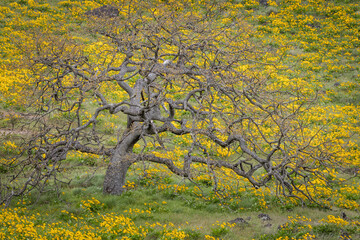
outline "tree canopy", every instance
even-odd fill
[[[106,157],[108,162],[103,191],[112,194],[121,194],[124,190],[127,171],[133,164],[150,162],[165,165],[172,173],[194,182],[202,174],[208,175],[214,192],[226,189],[225,176],[237,181],[245,179],[257,188],[266,186],[274,188],[279,195],[296,198],[302,202],[308,199],[316,202],[317,185],[326,183],[335,172],[345,172],[359,164],[359,159],[347,158],[346,148],[355,146],[348,136],[340,135],[334,126],[331,118],[327,118],[321,107],[323,96],[320,82],[308,81],[286,72],[293,67],[285,64],[282,60],[292,46],[275,46],[261,43],[256,36],[255,31],[229,4],[215,1],[202,6],[185,1],[178,2],[154,1],[138,4],[125,2],[116,6],[119,10],[119,16],[98,16],[90,14],[81,16],[81,27],[72,31],[55,25],[49,29],[41,25],[27,29],[25,34],[14,40],[17,50],[21,55],[21,67],[17,72],[23,81],[17,83],[16,87],[24,95],[16,96],[25,108],[22,131],[26,131],[20,150],[12,153],[3,168],[12,170],[1,179],[1,202],[10,201],[12,197],[37,189],[42,192],[50,179],[59,184],[65,180],[58,176],[62,171],[62,163],[70,152],[77,151]],[[115,123],[112,118],[121,119]]]

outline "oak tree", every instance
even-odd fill
[[[226,10],[217,4],[195,8],[179,4],[144,5],[119,5],[120,12],[119,16],[87,16],[83,24],[83,34],[88,34],[88,40],[66,35],[58,35],[36,32],[30,35],[33,42],[19,45],[27,57],[23,62],[29,70],[30,83],[26,90],[31,100],[27,107],[27,127],[31,130],[13,167],[13,174],[1,183],[2,202],[34,189],[43,190],[47,180],[61,181],[57,174],[61,171],[61,165],[71,150],[106,156],[109,160],[103,187],[103,193],[120,194],[124,191],[128,169],[136,162],[150,162],[164,165],[173,173],[191,181],[198,173],[198,168],[202,168],[211,175],[215,191],[218,187],[219,172],[227,170],[235,178],[245,179],[257,188],[273,183],[280,194],[301,199],[312,198],[309,187],[313,178],[322,178],[320,169],[337,164],[331,154],[326,154],[332,144],[320,140],[321,131],[309,131],[311,124],[304,119],[308,108],[316,99],[317,93],[296,85],[288,86],[273,78],[267,68],[280,66],[281,50],[267,46],[261,46],[253,35],[251,27],[238,18],[226,18]],[[115,143],[110,144],[104,133],[104,121],[108,121],[109,116],[117,116],[127,122],[125,127],[118,122],[117,130],[108,130],[114,135]],[[164,154],[179,149],[177,156]],[[23,179],[14,184],[17,178]]]

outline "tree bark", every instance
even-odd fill
[[[133,152],[133,148],[135,143],[140,139],[141,133],[141,125],[134,124],[133,128],[128,130],[124,135],[124,136],[115,149],[114,153],[111,158],[106,173],[103,186],[103,192],[107,194],[120,195],[124,190],[125,181],[127,172],[130,166],[137,161],[137,156]]]
[[[135,156],[132,154],[126,154],[113,161],[111,161],[107,169],[104,181],[103,190],[103,192],[107,194],[120,195],[125,190],[124,188],[126,177],[127,172],[132,163],[135,162]]]

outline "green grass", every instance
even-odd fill
[[[39,198],[34,194],[23,198],[20,204],[14,201],[12,207],[22,206],[29,209],[28,214],[39,213],[41,217],[37,220],[37,224],[56,222],[73,222],[71,214],[78,218],[85,218],[85,221],[90,227],[99,216],[114,213],[129,216],[137,226],[143,226],[154,223],[167,224],[171,223],[188,233],[191,239],[204,239],[205,234],[224,239],[275,239],[281,236],[301,236],[309,230],[305,226],[309,224],[313,226],[312,233],[316,235],[318,239],[338,239],[343,230],[354,236],[359,236],[359,228],[355,226],[347,226],[343,227],[328,223],[322,224],[318,221],[330,215],[339,216],[341,211],[345,211],[349,219],[356,221],[357,211],[337,209],[329,210],[317,208],[295,206],[291,208],[284,208],[278,203],[268,204],[268,209],[254,210],[253,204],[258,200],[253,195],[253,200],[249,199],[250,196],[244,195],[237,210],[230,209],[217,201],[210,201],[195,197],[191,191],[169,194],[172,191],[159,191],[156,184],[149,184],[145,186],[138,186],[119,196],[103,195],[102,190],[102,183],[104,175],[104,166],[93,175],[91,171],[96,167],[80,166],[67,173],[74,176],[74,180],[68,185],[62,187],[59,198],[55,192],[43,193]],[[86,210],[82,206],[82,201],[93,198],[98,200],[104,205],[94,208],[95,215],[91,218]],[[289,222],[288,216],[295,218],[299,216],[305,216],[312,221],[306,222],[299,221],[279,231],[278,227]],[[221,227],[221,225],[239,217],[247,219],[248,224],[239,224],[233,227]],[[147,210],[151,207],[151,213],[140,213],[132,215],[127,212],[131,209]],[[271,217],[271,221],[263,221],[257,217],[259,213],[266,213]],[[159,178],[157,184],[167,184],[170,180]],[[145,239],[154,239],[159,233],[153,232]],[[128,181],[136,181],[135,175]],[[175,178],[171,184],[180,180]],[[194,185],[187,183],[190,188]],[[62,213],[63,209],[69,213]],[[88,179],[91,174],[92,178]]]

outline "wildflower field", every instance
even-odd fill
[[[50,162],[46,167],[46,171],[57,170],[56,180],[49,176],[41,187],[41,193],[35,190],[23,195],[13,197],[0,208],[0,239],[360,239],[360,23],[360,3],[355,0],[268,0],[267,4],[256,0],[211,1],[203,0],[174,1],[170,0],[150,0],[154,19],[159,17],[171,8],[183,13],[190,18],[206,8],[220,8],[222,13],[214,22],[220,28],[235,21],[241,21],[246,32],[244,36],[244,45],[251,47],[253,43],[263,46],[263,50],[252,54],[262,54],[264,63],[259,69],[257,62],[246,62],[237,68],[242,74],[256,78],[266,77],[270,82],[267,88],[288,91],[296,90],[296,94],[303,96],[316,96],[311,101],[316,102],[301,114],[299,122],[305,125],[298,142],[290,143],[299,146],[310,145],[315,152],[326,146],[326,152],[334,161],[313,170],[307,180],[309,184],[298,189],[309,195],[290,197],[281,194],[281,187],[270,181],[264,187],[256,188],[248,181],[229,170],[198,164],[194,165],[195,176],[190,180],[184,177],[174,176],[166,166],[154,163],[136,162],[129,168],[124,192],[119,196],[103,194],[103,183],[109,160],[106,156],[73,150],[57,165]],[[54,39],[41,40],[41,36],[60,36],[81,46],[89,61],[107,64],[110,48],[104,37],[87,30],[88,11],[109,4],[118,7],[120,17],[126,17],[128,12],[135,11],[142,1],[110,0],[2,0],[0,7],[0,191],[8,191],[2,186],[5,179],[13,176],[14,184],[21,184],[27,181],[27,175],[14,176],[17,164],[24,158],[22,140],[33,134],[31,126],[22,124],[34,116],[28,115],[26,106],[29,101],[46,102],[46,93],[43,99],[35,99],[31,94],[33,88],[31,76],[37,76],[31,70],[26,59],[30,51],[36,51],[35,46],[39,46],[50,56],[60,48],[67,48],[66,43],[54,47],[50,44]],[[184,158],[190,151],[191,136],[160,133],[168,149],[163,149],[159,144],[149,149],[138,143],[134,147],[135,154],[150,151],[157,157],[172,159],[177,167],[181,168],[180,158]],[[107,146],[116,146],[120,132],[126,128],[126,115],[108,115],[101,113],[100,120],[96,122]],[[230,148],[221,148],[204,139],[202,145],[218,159],[232,159]],[[90,120],[98,101],[90,102],[79,110],[83,124]],[[70,118],[73,112],[52,114],[46,121],[60,125]],[[122,100],[125,96],[124,91],[106,91],[105,97]],[[305,161],[321,161],[322,154],[318,159],[310,159],[311,154],[298,148],[296,153]],[[266,120],[259,127],[264,134],[271,136],[273,129]],[[183,89],[175,85],[172,93],[175,98],[184,94]],[[67,87],[72,80],[64,76],[62,84]],[[221,127],[221,120],[214,120],[214,125]],[[70,49],[67,55],[72,56],[77,54]],[[304,176],[294,176],[296,182]],[[169,54],[177,49],[169,49]],[[107,87],[113,87],[109,81]]]

